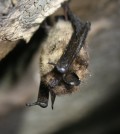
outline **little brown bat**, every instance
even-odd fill
[[[76,15],[74,15],[68,6],[65,2],[62,6],[63,6],[66,16],[67,19],[63,20],[58,20],[54,26],[50,29],[47,39],[42,45],[40,52],[40,66],[41,80],[37,102],[31,104],[27,104],[28,106],[37,105],[38,105],[44,108],[48,106],[49,95],[49,91],[51,95],[52,107],[52,109],[55,99],[56,95],[68,94],[73,92],[79,90],[81,81],[83,81],[85,77],[88,72],[87,68],[88,66],[88,54],[85,41],[87,36],[90,29],[90,23],[81,21]]]

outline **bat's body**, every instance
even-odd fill
[[[69,21],[61,20],[59,21],[58,21],[56,25],[50,30],[47,40],[43,45],[41,49],[40,62],[41,81],[45,83],[50,86],[51,86],[50,81],[54,80],[54,76],[56,73],[57,72],[53,70],[54,68],[55,67],[50,64],[47,63],[57,63],[66,49],[66,48],[73,33],[73,29],[71,24]],[[83,47],[80,52],[78,52],[76,57],[74,61],[72,62],[70,67],[69,68],[69,72],[73,72],[76,73],[80,80],[82,81],[85,77],[88,72],[87,68],[88,64],[88,54],[86,50],[86,46]],[[54,87],[54,92],[59,95],[59,94],[63,94],[72,92],[75,89],[80,87],[73,87],[68,90],[64,89],[66,88],[64,84],[65,83],[61,83],[61,86],[58,86]],[[68,62],[71,58],[67,57],[64,58],[69,60],[66,61]],[[61,61],[64,63],[65,63],[65,60]],[[54,35],[52,38],[51,35]],[[74,46],[72,46],[73,48],[74,51]],[[69,54],[71,55],[70,52]],[[58,75],[59,77],[59,72]]]
[[[40,64],[41,80],[38,98],[37,102],[33,103],[36,105],[40,105],[42,107],[47,107],[48,103],[49,96],[49,92],[51,93],[52,107],[53,109],[53,105],[55,100],[56,95],[71,93],[79,89],[79,85],[81,81],[83,81],[85,77],[88,72],[87,68],[88,66],[88,54],[86,50],[85,40],[87,36],[88,32],[90,28],[90,23],[80,21],[79,18],[74,15],[69,8],[65,2],[64,8],[67,9],[67,13],[69,20],[70,21],[63,20],[59,20],[56,24],[49,32],[47,39],[43,44],[41,48],[40,57]]]

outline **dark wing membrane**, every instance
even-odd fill
[[[79,20],[79,18],[72,13],[68,7],[67,14],[72,24],[74,31],[71,38],[69,43],[66,48],[63,54],[59,60],[56,66],[57,70],[61,73],[66,73],[68,70],[73,61],[76,57],[80,50],[83,46],[85,42],[85,40],[87,36],[88,32],[90,28],[90,23],[88,22],[84,23]]]

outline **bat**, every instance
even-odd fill
[[[43,44],[41,48],[40,61],[41,81],[39,91],[37,102],[31,104],[27,104],[27,106],[38,105],[44,108],[48,106],[49,96],[49,92],[51,96],[52,108],[53,109],[54,102],[56,97],[56,95],[68,94],[73,92],[79,90],[79,86],[81,82],[85,77],[88,71],[87,69],[88,65],[88,52],[86,51],[85,42],[87,36],[90,29],[90,23],[88,22],[82,22],[78,17],[74,15],[68,6],[66,2],[62,5],[66,13],[68,20],[62,20],[58,21],[54,27],[50,30],[47,40]]]

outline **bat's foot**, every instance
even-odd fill
[[[27,107],[29,107],[37,105],[43,108],[46,108],[48,106],[48,102],[42,102],[36,101],[38,102],[30,103],[26,104]]]
[[[65,2],[63,3],[62,4],[63,9],[65,18],[66,22],[68,19],[68,12],[67,14],[69,6],[69,2]]]

